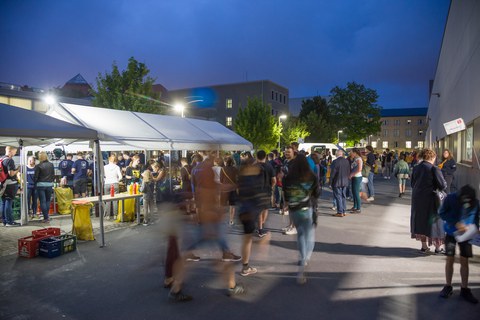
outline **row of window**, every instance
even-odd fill
[[[390,147],[388,141],[382,141],[382,145],[380,146],[384,149],[389,148],[403,148],[410,149],[414,147],[417,148],[424,148],[424,143],[423,141],[419,141],[417,142],[417,146],[412,146],[412,141],[405,141],[405,145],[400,145],[402,144],[397,141],[394,141],[392,145]],[[371,143],[373,148],[377,148],[379,147],[377,141],[372,141],[372,143]]]
[[[474,140],[474,136],[473,125],[469,125],[465,130],[451,135],[439,141],[439,146],[440,150],[444,149],[448,149],[452,152],[454,157],[458,161],[473,162],[474,158],[473,154],[474,152],[473,146]]]
[[[392,132],[392,136],[395,137],[400,137],[400,129],[393,129]],[[412,135],[412,130],[410,129],[406,129],[405,132],[405,137],[411,137]],[[389,130],[384,128],[382,136],[384,137],[388,137],[389,135]],[[424,132],[423,130],[417,130],[417,136],[423,136]]]
[[[402,122],[400,119],[394,119],[396,120],[392,120],[393,125],[398,126],[400,126]],[[391,120],[387,119],[381,121],[382,125],[388,126],[389,125]],[[412,124],[412,120],[410,119],[406,119],[408,120],[404,120],[404,122],[406,125],[410,125]],[[423,125],[424,121],[423,119],[417,119],[417,125]]]
[[[283,94],[279,92],[272,90],[271,93],[271,99],[272,101],[276,101],[281,103],[286,104],[286,95]]]

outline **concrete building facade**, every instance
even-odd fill
[[[186,107],[185,114],[189,117],[198,117],[216,121],[232,129],[234,126],[234,122],[240,108],[245,107],[249,98],[257,98],[272,106],[272,115],[277,117],[283,114],[287,114],[289,109],[289,91],[287,88],[268,80],[246,82],[184,89],[176,90],[172,90],[168,92],[168,99],[170,104],[182,103]]]
[[[480,2],[473,0],[453,0],[451,3],[446,25],[441,49],[431,93],[427,116],[428,124],[426,139],[426,146],[434,149],[440,154],[444,148],[451,150],[457,163],[456,180],[456,186],[459,187],[468,183],[475,187],[479,194],[480,172],[480,161],[478,157],[480,152],[480,22]],[[448,135],[443,124],[461,118],[466,125],[465,129]]]

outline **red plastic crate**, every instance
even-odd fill
[[[39,244],[41,240],[51,237],[47,235],[42,237],[35,238],[32,236],[30,236],[18,239],[18,254],[20,257],[33,258],[39,255]]]
[[[35,238],[43,237],[47,236],[51,237],[52,236],[59,236],[61,231],[60,228],[52,227],[48,227],[46,228],[32,231],[32,236]]]

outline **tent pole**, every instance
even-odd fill
[[[100,248],[105,246],[104,227],[104,212],[103,203],[102,199],[103,191],[102,183],[103,177],[101,177],[101,173],[100,169],[101,163],[100,161],[103,161],[103,157],[101,156],[99,139],[94,141],[95,149],[94,147],[95,167],[95,173],[97,178],[96,181],[96,189],[99,201],[99,214],[100,224],[101,244]]]
[[[20,138],[19,143],[20,155],[20,164],[21,180],[21,185],[23,185],[23,190],[20,195],[20,217],[21,225],[26,225],[28,222],[28,209],[27,189],[26,164],[26,154],[25,150],[23,146],[23,142]],[[31,205],[36,205],[35,203]]]

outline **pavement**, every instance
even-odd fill
[[[184,290],[193,296],[195,300],[185,303],[173,303],[167,300],[168,290],[163,288],[166,212],[160,207],[154,224],[146,227],[141,225],[124,225],[105,234],[106,246],[100,249],[99,240],[80,242],[76,251],[51,259],[39,257],[32,259],[21,258],[11,253],[0,258],[0,319],[282,319],[479,319],[480,304],[474,305],[459,298],[459,264],[455,264],[454,295],[447,300],[437,297],[444,284],[444,271],[445,255],[426,255],[419,253],[420,244],[410,238],[409,228],[410,212],[410,189],[404,198],[398,198],[396,180],[384,180],[377,177],[375,201],[362,207],[362,213],[348,215],[344,218],[332,217],[331,192],[324,190],[320,204],[315,250],[308,268],[308,279],[306,285],[298,285],[295,278],[298,258],[295,235],[283,235],[280,229],[288,224],[288,217],[271,212],[266,225],[271,232],[268,237],[255,239],[250,264],[258,269],[258,273],[247,277],[239,276],[240,264],[236,264],[237,282],[244,284],[249,292],[243,296],[227,298],[218,273],[224,263],[219,261],[221,255],[218,248],[206,247],[195,252],[202,258],[200,262],[187,263],[189,271]],[[474,247],[474,257],[470,262],[470,287],[474,295],[480,298],[480,248]],[[239,254],[241,246],[241,228],[238,224],[228,230],[228,240],[233,252]],[[9,228],[0,228],[0,234],[11,232]]]

